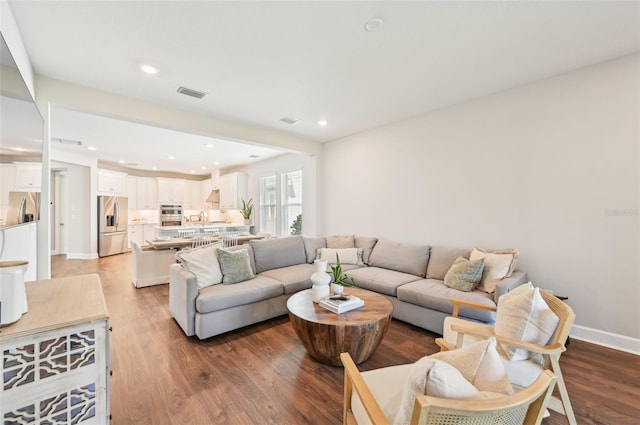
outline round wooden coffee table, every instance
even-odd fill
[[[310,356],[321,363],[337,366],[341,366],[339,355],[343,352],[349,352],[356,365],[363,362],[371,356],[381,341],[388,328],[393,310],[391,302],[381,295],[360,288],[346,288],[345,293],[354,295],[364,300],[365,306],[341,314],[337,314],[325,309],[312,301],[312,294],[310,289],[296,293],[286,302],[290,320],[295,331]]]

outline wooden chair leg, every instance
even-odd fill
[[[564,380],[562,374],[559,363],[559,357],[551,355],[550,358],[552,370],[556,374],[557,378],[557,386],[560,394],[562,405],[564,412],[560,412],[565,414],[567,418],[570,425],[578,425],[572,407]]]

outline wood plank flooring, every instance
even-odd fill
[[[147,424],[275,424],[280,425],[341,424],[343,373],[341,368],[322,365],[309,358],[285,316],[202,341],[194,337],[187,337],[171,317],[168,306],[168,284],[138,289],[131,284],[131,254],[123,254],[96,260],[68,260],[63,256],[52,256],[52,277],[92,273],[100,275],[111,319],[111,363],[113,374],[111,381],[112,425]],[[580,341],[574,339],[560,361],[579,424],[622,425],[640,423],[640,357]],[[359,367],[364,370],[412,362],[437,350],[432,333],[393,319],[384,341],[371,358]],[[542,422],[546,425],[567,424],[563,416],[552,412],[552,416]]]

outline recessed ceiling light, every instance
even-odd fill
[[[87,149],[91,151],[95,151],[96,149],[96,147],[92,146],[88,146]]]
[[[173,156],[169,156],[168,159],[173,160],[176,158]]]
[[[142,64],[140,67],[140,69],[144,72],[148,74],[153,75],[157,74],[159,71],[159,69],[151,65],[147,64]]]
[[[205,147],[210,148],[214,147],[213,146],[213,144],[212,143],[209,143],[205,144]]]
[[[190,170],[190,173],[193,174],[195,173],[194,170]]]
[[[378,17],[374,17],[374,18],[369,19],[366,23],[364,27],[366,31],[370,32],[374,32],[379,30],[380,29],[381,29],[384,24],[384,20]]]
[[[215,165],[217,166],[220,165],[219,161],[215,161],[214,164]]]
[[[200,167],[201,170],[206,170],[207,168],[207,167],[203,165],[203,166]]]
[[[121,159],[122,160],[117,161],[121,164],[124,164],[125,162],[125,161]]]
[[[324,127],[325,126],[329,123],[328,122],[327,120],[318,120],[317,123],[317,125]]]
[[[152,166],[152,170],[157,170],[157,167],[156,166]]]

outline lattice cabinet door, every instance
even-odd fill
[[[106,320],[97,321],[58,329],[21,337],[0,342],[0,350],[3,356],[2,367],[2,388],[0,388],[0,411],[4,425],[17,424],[59,425],[82,424],[105,424],[109,422],[108,374],[109,364],[108,324]]]

